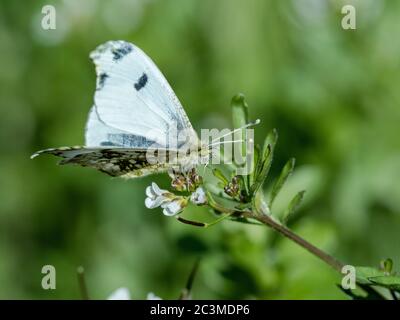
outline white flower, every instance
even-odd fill
[[[182,211],[185,206],[180,199],[179,199],[164,203],[160,206],[163,208],[163,214],[167,216],[171,216],[175,215],[181,211]]]
[[[156,183],[152,182],[151,186],[146,187],[146,193],[147,197],[145,200],[145,206],[150,209],[152,209],[158,207],[165,202],[168,201],[167,195],[171,194],[166,190],[160,189]]]
[[[197,205],[205,204],[207,201],[206,193],[202,187],[198,187],[191,195],[190,199],[192,202],[193,203]]]
[[[106,299],[109,300],[131,300],[129,289],[125,288],[126,287],[123,287],[119,288],[110,294],[110,296]]]
[[[187,205],[187,199],[183,197],[174,194],[166,190],[160,189],[157,184],[153,182],[151,185],[146,188],[146,193],[147,197],[145,200],[145,206],[150,209],[152,209],[161,206],[163,209],[163,214],[167,216],[171,216],[175,215],[183,210]]]
[[[147,300],[161,300],[163,299],[157,296],[152,292],[149,292],[147,296]]]
[[[125,288],[126,287],[122,287],[117,289],[113,292],[110,295],[107,299],[108,300],[131,300],[129,289]],[[152,292],[149,292],[147,296],[147,300],[161,300],[163,299],[157,296]]]

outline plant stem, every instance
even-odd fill
[[[299,245],[329,265],[333,268],[340,273],[344,265],[344,264],[325,252],[318,248],[301,237],[283,225],[273,220],[271,216],[263,213],[245,212],[243,215],[248,218],[254,219],[270,227],[281,234]]]
[[[81,295],[81,298],[84,300],[89,300],[89,297],[85,279],[84,267],[80,266],[77,269],[77,274],[79,287]]]

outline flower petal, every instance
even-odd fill
[[[156,296],[153,292],[149,292],[147,296],[147,300],[162,300],[160,297]]]
[[[191,195],[190,199],[193,203],[198,205],[203,204],[205,204],[207,201],[206,193],[202,187],[198,187],[195,192]]]
[[[181,211],[182,211],[183,207],[183,202],[181,201],[175,200],[173,201],[172,201],[163,206],[164,210],[163,211],[164,215],[171,216],[175,215]]]
[[[156,194],[154,192],[152,187],[150,186],[149,185],[146,189],[146,193],[145,191],[147,197],[154,199],[156,196]]]
[[[145,205],[148,209],[152,209],[156,207],[155,205],[154,207],[155,200],[152,199],[148,197],[145,200]]]
[[[131,300],[129,289],[128,289],[124,287],[120,287],[122,288],[119,288],[110,294],[110,296],[106,299],[111,300]]]
[[[162,194],[169,192],[166,190],[160,189],[158,185],[154,182],[153,181],[151,185],[154,193],[159,196],[164,195]]]
[[[158,207],[167,201],[168,200],[164,197],[162,196],[158,196],[154,199],[149,197],[145,199],[145,206],[150,209],[152,209]]]

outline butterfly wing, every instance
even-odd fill
[[[168,158],[176,155],[172,150],[160,149],[119,148],[94,148],[77,146],[75,147],[65,147],[42,150],[34,154],[32,158],[42,154],[51,154],[63,158],[59,163],[60,165],[71,164],[79,165],[85,167],[92,167],[111,176],[116,177],[132,178],[141,177],[149,174],[163,172],[174,167],[172,159]]]
[[[166,170],[175,165],[167,163],[168,156],[160,157],[163,161],[149,162],[145,153],[154,148],[156,152],[170,153],[175,154],[175,150],[185,144],[200,142],[189,121],[180,103],[165,78],[148,56],[137,47],[132,44],[122,41],[109,41],[92,52],[90,56],[96,65],[97,83],[94,99],[95,103],[90,111],[85,132],[85,147],[66,147],[42,150],[34,154],[32,158],[42,154],[52,154],[63,158],[59,164],[76,164],[95,168],[112,176],[136,177]]]
[[[112,147],[141,148],[158,147],[163,148],[163,146],[158,145],[154,140],[150,140],[143,136],[136,135],[128,132],[111,127],[105,124],[99,117],[97,112],[97,108],[93,106],[90,111],[88,119],[86,124],[85,135],[85,145],[89,147]]]
[[[96,66],[97,80],[97,88],[94,96],[96,113],[100,121],[109,127],[155,142],[159,147],[179,147],[186,143],[198,143],[198,138],[189,121],[187,116],[175,94],[162,74],[149,57],[135,45],[122,41],[109,41],[93,51],[90,56]]]

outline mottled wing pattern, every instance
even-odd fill
[[[111,176],[116,177],[134,178],[143,176],[154,173],[163,172],[172,166],[168,165],[167,161],[159,162],[153,160],[150,163],[146,154],[149,150],[147,149],[107,148],[94,148],[75,146],[77,147],[65,147],[48,149],[40,151],[31,156],[33,158],[42,154],[51,154],[63,158],[59,163],[60,165],[71,164],[79,165],[85,167],[92,167]],[[159,152],[166,151],[157,148],[154,152],[154,158],[158,156]],[[165,156],[168,157],[168,152],[164,152]]]

